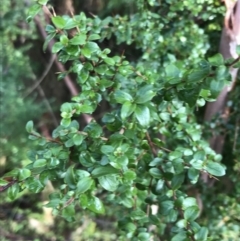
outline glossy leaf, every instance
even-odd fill
[[[72,189],[75,189],[76,187],[75,175],[74,170],[74,166],[72,165],[67,169],[64,179],[65,183]]]
[[[133,97],[128,93],[120,90],[117,90],[114,94],[115,100],[116,98],[117,103],[119,103],[123,104],[128,101],[128,102],[132,102],[133,101]]]
[[[119,183],[117,179],[116,175],[107,175],[103,176],[100,176],[98,179],[99,182],[102,187],[107,190],[111,192],[115,191],[117,188]]]
[[[91,177],[87,176],[88,177],[84,177],[79,180],[77,184],[77,193],[79,193],[80,194],[85,192],[90,189],[93,183],[93,179]]]
[[[33,164],[34,169],[35,168],[38,168],[46,166],[47,162],[47,160],[45,159],[40,159],[36,160]]]
[[[192,207],[188,207],[185,211],[184,209],[184,218],[189,221],[193,221],[197,218],[199,214],[199,210],[198,206],[190,206]]]
[[[30,133],[33,131],[33,121],[28,121],[26,125],[26,130],[29,134]]]
[[[66,23],[66,21],[63,17],[57,16],[55,16],[51,18],[52,21],[57,28],[62,29],[63,29]]]
[[[211,161],[208,161],[205,168],[208,173],[215,176],[221,176],[225,175],[225,167],[219,163]]]
[[[148,107],[146,106],[137,106],[134,112],[136,117],[138,121],[141,126],[146,127],[149,125],[150,121],[150,112]]]
[[[99,177],[104,176],[110,174],[118,174],[119,172],[120,171],[110,166],[104,166],[102,167],[98,167],[93,170],[91,174],[92,176],[96,178]]]
[[[95,213],[99,214],[103,214],[105,213],[105,209],[103,204],[101,200],[99,198],[95,197],[90,197],[92,198],[89,198],[87,206],[87,208]]]

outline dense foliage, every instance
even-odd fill
[[[30,120],[25,127],[36,147],[28,154],[29,164],[6,173],[1,180],[1,186],[7,185],[10,177],[15,182],[7,190],[8,197],[13,200],[23,191],[38,193],[52,185],[46,207],[51,208],[54,215],[62,217],[70,223],[76,224],[84,213],[87,221],[101,217],[110,222],[110,228],[115,234],[104,233],[93,240],[170,240],[174,241],[189,240],[235,240],[240,237],[239,221],[237,214],[240,210],[238,202],[240,191],[240,187],[237,183],[237,174],[240,169],[233,161],[229,164],[221,162],[222,156],[211,149],[208,142],[209,132],[206,127],[214,129],[217,121],[207,124],[201,124],[201,109],[207,101],[213,101],[222,89],[230,80],[229,67],[234,60],[224,60],[215,47],[208,52],[213,40],[209,39],[213,31],[221,29],[219,23],[211,21],[220,17],[224,10],[217,1],[199,1],[198,5],[193,1],[173,1],[139,0],[132,4],[131,12],[127,15],[106,15],[111,7],[110,2],[104,13],[102,18],[94,15],[89,17],[83,12],[71,16],[65,15],[61,16],[49,11],[47,0],[38,0],[29,10],[28,22],[32,20],[38,13],[42,14],[42,7],[51,17],[51,23],[46,25],[47,38],[43,47],[45,52],[51,40],[55,40],[52,49],[52,54],[56,54],[59,61],[69,67],[66,72],[57,74],[60,81],[67,75],[74,76],[79,87],[79,94],[61,105],[61,123],[53,131],[51,137],[45,137]],[[228,152],[233,160],[239,161],[238,136],[234,130],[235,121],[239,119],[239,108],[234,100],[238,99],[237,91],[233,96],[232,107],[234,111],[230,122],[228,146],[235,145],[233,153]],[[203,183],[201,178],[204,174],[215,181],[214,185]],[[91,121],[83,123],[84,115],[92,115]],[[228,179],[220,178],[226,174],[226,166],[229,166]],[[229,196],[222,190],[229,185]],[[91,240],[83,235],[79,240]],[[20,111],[20,117],[24,116],[24,112]],[[18,116],[17,111],[12,112]]]

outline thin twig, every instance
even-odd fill
[[[235,129],[234,138],[233,147],[233,151],[236,151],[236,145],[239,133],[239,124],[238,123],[240,119],[238,118],[237,117],[236,122],[235,127],[236,125]]]
[[[155,157],[157,157],[157,153],[156,149],[155,149],[150,137],[148,132],[146,132],[146,136],[151,149],[153,154],[154,154]]]
[[[62,142],[55,139],[50,138],[46,137],[42,137],[41,135],[36,134],[33,132],[29,134],[35,136],[36,136],[36,137],[45,139],[46,141],[51,142],[57,143],[61,145],[63,145],[63,143]]]
[[[25,98],[33,92],[41,83],[45,78],[49,72],[56,58],[56,55],[52,55],[50,60],[48,64],[47,65],[47,66],[42,75],[39,79],[40,80],[35,81],[35,84],[27,90],[25,94],[24,93],[23,98]]]
[[[78,90],[69,76],[70,75],[66,75],[63,80],[64,80],[64,82],[70,92],[72,96],[75,96],[79,94],[79,92]],[[47,38],[47,35],[42,25],[39,17],[37,16],[35,16],[34,20],[38,28],[41,35],[44,40]],[[55,59],[55,64],[59,72],[66,72],[66,70],[63,64],[58,61],[56,57]],[[84,120],[87,124],[90,123],[93,118],[91,115],[83,114],[82,115],[82,116]],[[53,16],[49,10],[46,6],[43,6],[43,9],[46,15],[48,15],[50,18],[53,17]],[[51,50],[54,43],[55,43],[53,39],[49,44],[48,47],[49,52],[51,53]]]
[[[41,96],[44,100],[46,106],[48,110],[51,115],[55,126],[57,127],[59,125],[56,117],[48,100],[46,97],[46,96],[41,86],[39,85],[38,84],[37,88]]]
[[[239,60],[240,62],[240,56],[238,56],[234,61],[228,64],[225,65],[228,67],[230,67],[237,63]]]

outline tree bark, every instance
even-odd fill
[[[229,0],[225,0],[225,4],[227,9],[224,21],[224,25],[221,37],[220,44],[220,52],[225,59],[232,58],[238,58],[236,51],[237,45],[240,45],[240,0],[235,1]],[[237,77],[238,69],[233,69],[235,68],[230,67],[230,73],[232,77],[232,82],[230,86],[226,86],[222,91],[215,102],[208,103],[207,106],[204,117],[205,121],[210,121],[217,113],[221,114],[222,118],[227,121],[229,112],[226,107],[228,92],[232,90]],[[225,135],[216,135],[211,138],[210,143],[211,147],[218,153],[222,153],[224,143]]]

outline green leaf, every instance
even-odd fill
[[[57,28],[62,29],[63,29],[66,24],[66,20],[62,17],[58,16],[55,16],[51,18],[52,21]]]
[[[61,125],[65,127],[68,127],[69,126],[71,122],[71,118],[63,118],[61,121]]]
[[[115,62],[113,58],[106,57],[105,59],[104,57],[104,62],[107,64],[112,66],[115,65]]]
[[[38,179],[31,177],[29,177],[25,182],[26,186],[29,190],[30,191],[34,193],[38,193],[42,191],[44,187]]]
[[[187,236],[186,231],[181,231],[177,233],[171,240],[172,241],[186,241],[187,239],[186,240]]]
[[[149,125],[150,121],[150,112],[147,106],[137,106],[134,113],[135,113],[135,115],[141,126],[146,127]]]
[[[87,176],[88,177],[84,177],[79,180],[77,184],[77,193],[80,194],[85,192],[90,189],[94,181],[91,177]]]
[[[188,176],[191,181],[192,184],[195,184],[198,180],[200,172],[199,170],[195,170],[197,169],[190,167],[192,168],[189,168],[188,172]]]
[[[121,118],[124,120],[125,119],[133,113],[136,107],[136,104],[132,103],[127,101],[128,102],[126,102],[122,105],[121,112]]]
[[[72,71],[77,74],[79,74],[83,68],[85,66],[83,64],[76,62],[73,66]]]
[[[87,44],[85,44],[81,51],[82,51],[82,53],[86,58],[90,58],[92,54],[98,51],[99,51],[99,46],[94,42],[87,42]]]
[[[54,157],[53,156],[50,160],[49,165],[48,163],[49,167],[57,167],[55,166],[59,165],[60,162],[59,159],[58,159]]]
[[[46,5],[48,1],[49,0],[38,0],[38,3],[41,5]]]
[[[189,104],[190,107],[192,107],[196,105],[196,102],[199,96],[199,91],[201,91],[197,88],[192,88],[194,89],[190,89],[186,91],[185,89],[180,91],[179,91],[178,95],[180,99],[181,100]],[[194,81],[196,81],[195,79]]]
[[[210,89],[211,93],[215,96],[219,95],[218,94],[223,88],[225,84],[225,83],[224,79],[219,80],[213,79],[212,80],[210,84]]]
[[[99,198],[95,197],[92,197],[88,199],[88,201],[87,208],[95,213],[99,214],[103,214],[105,213],[105,209],[103,204]]]
[[[182,228],[186,228],[188,224],[187,220],[183,219],[182,219],[178,221],[176,225],[177,227]]]
[[[176,174],[180,174],[184,172],[184,163],[183,159],[179,158],[175,159],[172,161],[172,164],[174,168],[174,170]]]
[[[99,138],[101,136],[102,132],[102,127],[98,124],[96,122],[92,122],[88,124],[84,129],[84,131],[88,133],[90,137],[95,138]]]
[[[75,134],[72,139],[75,146],[76,144],[77,146],[82,144],[83,140],[84,140],[84,136],[80,134]]]
[[[33,121],[28,121],[26,125],[26,130],[28,133],[32,133],[33,129]]]
[[[77,111],[81,112],[79,113],[91,114],[95,111],[95,107],[93,106],[91,106],[87,104],[85,105],[80,105],[77,109]]]
[[[193,206],[197,206],[197,204],[196,199],[191,197],[188,197],[184,199],[182,204],[183,210],[187,209],[189,207]]]
[[[65,51],[66,51],[68,55],[77,56],[80,54],[80,50],[79,46],[75,45],[67,45],[69,46],[65,47]]]
[[[174,209],[171,209],[169,212],[167,217],[165,218],[169,221],[167,222],[176,222],[177,219],[179,214],[179,211]],[[172,190],[169,190],[169,193],[172,193]]]
[[[20,184],[16,183],[14,184],[7,189],[7,193],[8,197],[12,200],[16,199],[17,196],[19,192],[19,185]]]
[[[171,161],[175,159],[181,158],[183,154],[182,152],[178,151],[174,151],[170,153],[169,156],[169,160],[171,160]]]
[[[94,70],[95,71],[99,74],[101,75],[105,75],[107,70],[108,70],[109,67],[105,64],[101,64],[97,66]]]
[[[94,158],[87,152],[81,152],[79,156],[79,160],[82,165],[86,167],[92,167],[95,163],[96,162]]]
[[[65,142],[64,141],[64,145],[68,148],[74,146],[74,142],[72,137],[71,139],[70,139]]]
[[[208,62],[204,60],[199,63],[198,68],[191,70],[191,71],[188,75],[188,81],[191,82],[197,83],[198,82],[202,80],[208,76],[210,72],[210,66]]]
[[[17,178],[19,174],[19,169],[15,169],[11,170],[11,171],[4,174],[3,177],[16,177]]]
[[[149,164],[149,166],[159,166],[162,162],[163,160],[159,158],[154,158],[153,161],[152,160]]]
[[[91,174],[92,176],[96,178],[110,174],[119,174],[119,170],[114,168],[111,166],[101,166],[103,167],[98,167],[93,170]]]
[[[84,170],[76,170],[76,174],[80,179],[86,177],[90,176],[90,173]]]
[[[210,95],[210,90],[205,89],[201,89],[200,94],[199,92],[199,96],[203,97],[205,99],[209,97]]]
[[[200,229],[201,228],[199,224],[194,221],[190,221],[189,223],[188,221],[189,227],[190,228],[191,228],[194,233],[197,233]]]
[[[60,37],[60,41],[65,47],[68,43],[68,41],[69,41],[67,36],[65,35],[61,35]]]
[[[67,169],[64,179],[65,183],[70,187],[68,188],[75,189],[76,187],[75,174],[73,168],[75,167],[72,165]]]
[[[163,112],[159,114],[159,116],[162,120],[167,121],[171,120],[170,119],[170,113],[166,112]]]
[[[191,135],[191,136],[193,140],[193,141],[197,141],[200,140],[201,136],[201,133],[199,132],[200,131],[192,128],[190,130],[190,128],[186,130],[189,135]]]
[[[115,191],[117,189],[119,182],[117,179],[116,175],[108,175],[104,176],[100,176],[98,179],[99,182],[102,187],[107,190],[111,192]]]
[[[91,34],[88,38],[89,41],[93,40],[97,40],[101,38],[102,37],[98,34]]]
[[[69,41],[70,44],[75,45],[84,45],[86,43],[87,35],[83,33],[76,35]]]
[[[139,241],[149,241],[151,236],[151,234],[147,232],[142,232],[137,235],[139,236],[137,236]]]
[[[81,49],[81,53],[87,58],[90,58],[91,57],[91,53],[90,49],[86,48],[82,48],[84,49]]]
[[[67,206],[63,209],[62,214],[61,216],[67,220],[68,222],[72,222],[76,219],[74,217],[75,215],[75,208],[74,204],[71,204]]]
[[[18,180],[21,181],[31,176],[31,171],[29,169],[23,168],[24,169],[19,169],[19,173]]]
[[[28,22],[30,22],[40,11],[42,7],[40,6],[42,5],[36,4],[32,5],[29,9],[28,13],[29,17],[27,19]]]
[[[135,231],[137,227],[136,226],[133,222],[129,222],[125,224],[125,223],[123,220],[124,224],[124,230],[126,230],[130,232],[134,232]],[[128,219],[127,221],[129,221]]]
[[[56,31],[55,27],[49,24],[45,26],[47,27],[45,29],[47,33],[55,33]]]
[[[193,221],[197,218],[199,214],[199,210],[198,206],[190,206],[192,207],[188,207],[184,212],[184,218],[189,221]]]
[[[3,179],[0,179],[0,186],[7,186],[5,185],[9,184],[9,182]]]
[[[123,178],[128,181],[131,181],[136,179],[136,173],[134,171],[128,170],[125,172],[124,173]]]
[[[43,45],[43,52],[46,52],[47,47],[50,41],[56,36],[56,32],[53,32],[54,33],[50,33],[46,38]],[[55,31],[55,29],[53,30]]]
[[[216,66],[222,65],[224,64],[224,60],[223,56],[219,53],[217,53],[217,54],[209,58],[208,60],[211,65]]]
[[[174,202],[172,201],[166,200],[168,201],[164,201],[160,203],[160,212],[164,215],[169,215],[169,213],[172,209],[173,211],[174,206]]]
[[[183,154],[185,155],[183,156],[191,156],[193,153],[194,152],[190,149],[185,149]]]
[[[101,151],[102,153],[107,155],[113,153],[113,152],[115,148],[113,146],[109,145],[102,145],[101,147]]]
[[[78,82],[82,84],[85,83],[89,76],[89,71],[85,69],[82,69],[80,73],[78,73],[78,77],[77,78]]]
[[[219,163],[211,161],[209,161],[206,163],[205,170],[210,174],[216,176],[224,176],[225,174],[225,167]]]
[[[164,186],[165,181],[162,179],[158,180],[158,181],[156,185],[155,190],[156,194],[160,194],[161,193]]]
[[[123,103],[127,102],[133,102],[133,98],[129,93],[119,90],[117,90],[116,92],[115,90],[114,97],[117,103],[125,104]]]
[[[130,214],[131,219],[134,220],[140,220],[146,217],[146,213],[143,211],[139,209],[132,211]]]
[[[165,68],[167,81],[171,84],[175,84],[181,81],[180,74],[180,70],[174,65],[169,65]]]
[[[81,194],[79,197],[79,201],[81,208],[85,209],[86,208],[87,208],[89,201],[89,199],[88,195],[84,194]]]
[[[137,92],[136,96],[135,101],[137,104],[142,104],[147,102],[151,100],[156,94],[155,90],[154,92],[153,90],[153,86],[149,85],[147,85],[142,87],[137,91]]]
[[[154,178],[161,179],[162,177],[162,175],[159,169],[157,168],[150,168],[149,171],[150,175],[154,177]]]
[[[52,53],[56,53],[60,51],[60,50],[64,48],[64,45],[62,43],[58,42],[54,43],[54,44],[52,48]]]
[[[194,159],[197,160],[202,160],[203,161],[204,160],[206,155],[204,151],[197,151],[194,155]]]
[[[69,17],[66,21],[65,25],[63,29],[69,30],[67,29],[72,29],[78,26],[80,24],[74,19],[70,18]]]
[[[209,230],[205,227],[201,227],[199,231],[194,235],[194,237],[196,240],[197,241],[207,241],[208,231]]]
[[[45,159],[40,159],[36,160],[33,164],[34,169],[35,168],[38,168],[46,166],[47,162],[47,160]]]
[[[133,69],[132,66],[128,65],[124,66],[120,66],[118,69],[120,73],[124,76],[128,76],[133,73]]]
[[[184,181],[185,177],[185,174],[183,173],[177,175],[176,176],[175,174],[172,180],[171,185],[172,189],[175,190],[179,189],[182,185]]]

